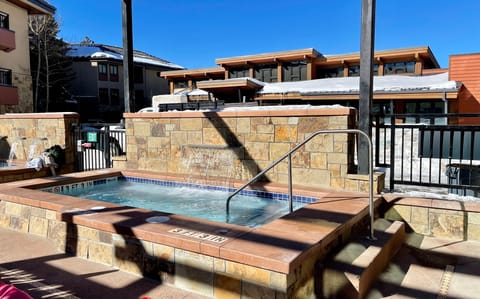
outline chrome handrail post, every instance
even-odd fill
[[[288,189],[289,201],[290,213],[293,212],[293,203],[292,178],[292,156],[291,158],[292,153],[289,153],[288,158]]]
[[[331,130],[320,130],[313,133],[300,143],[293,148],[262,171],[249,181],[239,188],[227,198],[226,207],[226,211],[227,223],[229,219],[229,204],[231,199],[242,190],[257,180],[261,176],[287,158],[288,160],[288,188],[290,204],[290,212],[293,212],[293,204],[291,162],[291,155],[306,143],[319,134],[340,133],[350,133],[361,134],[368,140],[369,160],[369,207],[370,229],[370,239],[375,241],[374,232],[374,210],[373,187],[373,144],[371,138],[364,132],[358,129],[333,129]]]

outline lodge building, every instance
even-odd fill
[[[323,105],[338,104],[357,107],[359,95],[360,53],[333,55],[324,55],[312,48],[298,50],[216,59],[217,67],[201,69],[165,71],[160,75],[169,81],[170,94],[182,93],[190,96],[189,100],[219,99],[227,102],[256,102],[260,105],[269,104],[300,104]],[[450,56],[449,68],[441,68],[429,46],[420,47],[379,51],[374,52],[374,88],[373,96],[374,110],[398,113],[475,113],[480,111],[480,82],[476,79],[480,73],[480,55],[476,54]],[[478,66],[464,70],[467,64]],[[206,92],[203,96],[198,90]],[[468,102],[466,106],[461,103]],[[468,82],[470,86],[464,86]]]
[[[47,15],[53,15],[55,12],[55,8],[43,0],[0,0],[0,113],[13,112],[33,112],[32,79],[30,69],[29,36],[28,33],[28,16],[36,14]]]

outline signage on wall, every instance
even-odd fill
[[[87,142],[98,142],[98,137],[97,139],[98,135],[97,132],[87,132]]]

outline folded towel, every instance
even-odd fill
[[[38,157],[36,158],[34,158],[26,163],[26,167],[29,168],[34,168],[38,171],[42,169],[44,167],[44,163],[42,158]]]

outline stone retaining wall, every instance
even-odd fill
[[[407,224],[408,228],[419,234],[428,236],[461,240],[475,240],[480,241],[480,204],[475,202],[464,202],[460,201],[422,198],[400,197],[385,195],[385,198],[389,207],[385,213],[385,218],[391,220],[399,220],[403,221]]]
[[[264,269],[243,264],[145,240],[138,239],[131,235],[124,235],[85,226],[62,220],[62,214],[55,211],[7,201],[0,201],[0,227],[11,229],[23,233],[34,235],[51,240],[60,251],[72,254],[91,261],[104,264],[137,275],[159,280],[165,283],[213,298],[224,298],[228,297],[237,298],[251,297],[258,298],[308,298],[313,289],[296,289],[297,277],[306,273],[295,273],[287,274]],[[315,265],[316,256],[312,255],[307,261],[307,265]]]
[[[15,160],[23,165],[27,159],[30,147],[33,143],[39,143],[38,150],[42,151],[54,145],[60,145],[65,151],[66,164],[61,166],[61,171],[65,173],[72,172],[74,168],[75,150],[72,146],[73,143],[72,124],[78,122],[80,116],[76,113],[15,113],[0,115],[0,160],[7,160],[9,155],[10,149],[15,142],[19,143],[15,152]],[[38,177],[39,174],[31,171],[31,169],[24,169],[23,173],[19,168],[15,169],[1,169],[0,182],[6,182],[10,181],[9,176],[13,180]]]
[[[208,112],[126,113],[127,154],[126,161],[116,161],[115,167],[122,168],[157,171],[167,173],[184,174],[186,178],[195,176],[222,177],[226,179],[248,180],[317,130],[355,128],[356,110],[351,108],[318,108],[310,107],[305,109],[257,110]],[[354,170],[354,156],[355,136],[351,134],[320,134],[292,156],[292,165],[293,183],[305,186],[322,187],[354,191],[368,191],[368,177],[348,177]],[[288,180],[288,165],[286,160],[266,174],[266,179],[272,182],[286,184]],[[384,187],[376,185],[375,190]]]

